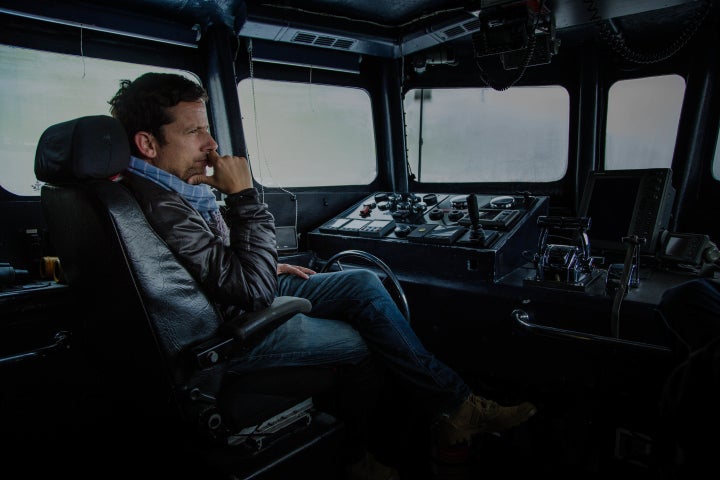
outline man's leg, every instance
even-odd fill
[[[457,373],[441,362],[425,348],[390,296],[377,275],[365,268],[338,272],[315,274],[307,280],[288,275],[280,275],[278,294],[283,295],[294,295],[309,299],[313,303],[312,316],[344,321],[357,330],[366,343],[370,351],[377,355],[387,369],[417,392],[417,399],[424,403],[424,410],[429,414],[454,412],[470,394],[470,389]]]
[[[439,360],[424,347],[376,275],[368,270],[361,269],[313,275],[307,280],[288,275],[280,276],[278,291],[280,295],[295,295],[309,299],[314,304],[310,315],[346,321],[356,329],[365,341],[368,348],[390,372],[413,392],[412,403],[414,410],[429,417],[441,420],[439,432],[443,442],[453,443],[467,439],[473,434],[485,431],[501,431],[523,422],[533,415],[537,409],[530,403],[524,402],[516,406],[504,407],[493,401],[472,394],[469,387],[457,373]]]

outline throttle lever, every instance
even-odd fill
[[[479,209],[476,194],[469,194],[466,199],[468,211],[468,215],[471,223],[470,240],[474,242],[484,243],[486,237],[483,229],[480,223]]]

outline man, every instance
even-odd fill
[[[133,81],[123,80],[119,90],[110,101],[112,115],[121,121],[128,135],[133,156],[124,180],[136,196],[150,223],[227,317],[244,310],[256,310],[268,306],[277,294],[308,298],[314,306],[309,315],[298,314],[268,335],[233,364],[230,372],[281,366],[316,365],[356,365],[371,358],[414,392],[413,406],[436,418],[439,441],[448,445],[467,440],[476,433],[501,431],[524,422],[536,412],[535,406],[528,402],[506,407],[473,394],[467,384],[451,369],[426,350],[377,277],[371,271],[357,270],[318,274],[308,268],[279,263],[275,246],[273,217],[258,197],[247,160],[243,157],[217,154],[218,145],[210,134],[206,108],[207,94],[201,86],[179,75],[148,73]],[[220,212],[209,186],[227,195],[224,216]],[[212,175],[205,174],[208,167],[212,168]]]

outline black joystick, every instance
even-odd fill
[[[479,209],[477,199],[474,193],[467,196],[467,203],[468,213],[471,223],[470,238],[471,242],[484,243],[485,239],[485,232],[480,224]]]

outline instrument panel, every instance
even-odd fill
[[[439,278],[497,280],[503,275],[526,262],[523,251],[536,251],[539,232],[537,218],[548,213],[548,198],[528,193],[501,195],[432,193],[411,193],[377,192],[308,233],[309,248],[325,259],[342,250],[361,249],[381,257],[397,272],[430,274]]]

